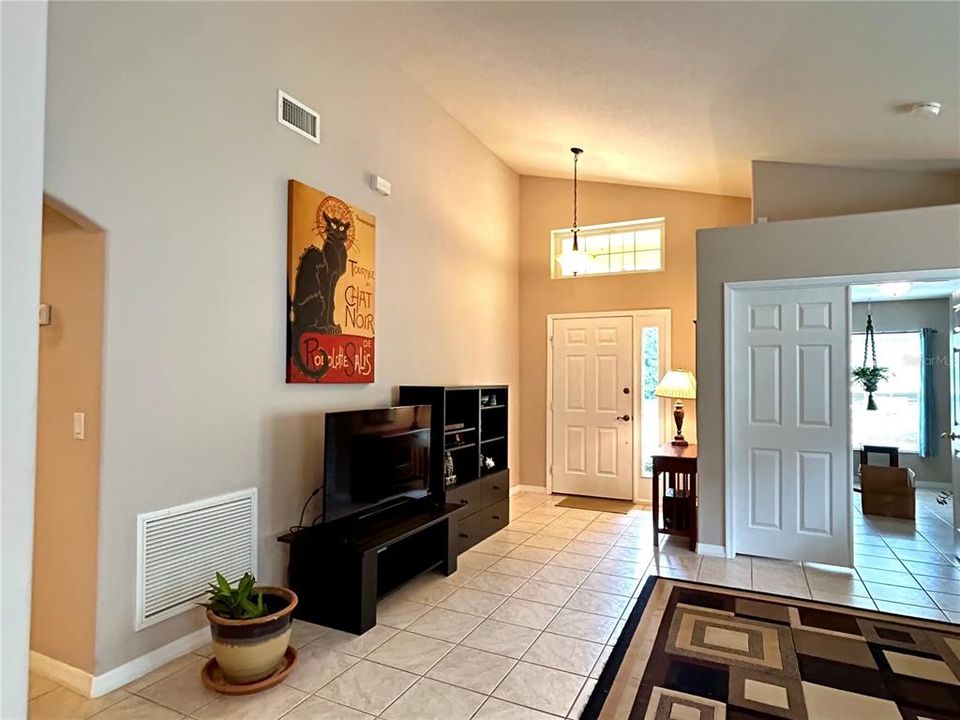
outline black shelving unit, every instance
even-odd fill
[[[442,443],[435,440],[432,445],[431,464],[432,492],[447,502],[467,507],[459,516],[457,534],[462,552],[506,526],[509,521],[508,415],[509,411],[509,387],[502,385],[485,386],[400,386],[399,391],[399,405],[427,404],[432,406],[433,438],[444,438]],[[453,462],[456,482],[445,487],[443,471],[445,452],[449,452]],[[459,442],[454,443],[453,437],[460,437]]]

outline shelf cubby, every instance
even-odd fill
[[[431,472],[432,492],[447,502],[466,506],[460,516],[460,550],[465,550],[505,526],[509,519],[509,470],[508,466],[509,408],[509,387],[501,386],[400,386],[399,404],[431,404],[433,439],[431,453]],[[443,470],[445,453],[451,454],[456,482],[449,486],[444,486]],[[495,467],[488,469],[483,461],[484,457],[492,459]],[[452,439],[458,435],[462,441],[454,445]],[[464,427],[447,429],[455,423]]]

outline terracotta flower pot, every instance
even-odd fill
[[[255,589],[263,593],[265,602],[275,611],[258,618],[237,620],[220,617],[207,608],[206,615],[211,627],[212,643],[215,657],[225,679],[230,683],[239,684],[253,683],[268,677],[277,670],[289,645],[293,618],[292,613],[298,602],[296,594],[288,589],[276,587],[259,587]]]

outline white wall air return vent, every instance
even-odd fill
[[[304,104],[278,89],[278,122],[283,125],[316,143],[320,143],[320,119],[318,113]]]
[[[257,490],[246,490],[158,511],[138,515],[137,590],[136,630],[141,629],[195,607],[204,594],[208,583],[214,580],[216,571],[222,572],[232,583],[246,572],[257,573]]]

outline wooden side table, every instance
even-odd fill
[[[658,547],[659,533],[689,537],[689,549],[695,552],[697,543],[697,445],[675,446],[669,443],[659,448],[652,456],[653,469],[652,474],[653,534],[654,547]],[[661,523],[661,507],[664,515]]]

